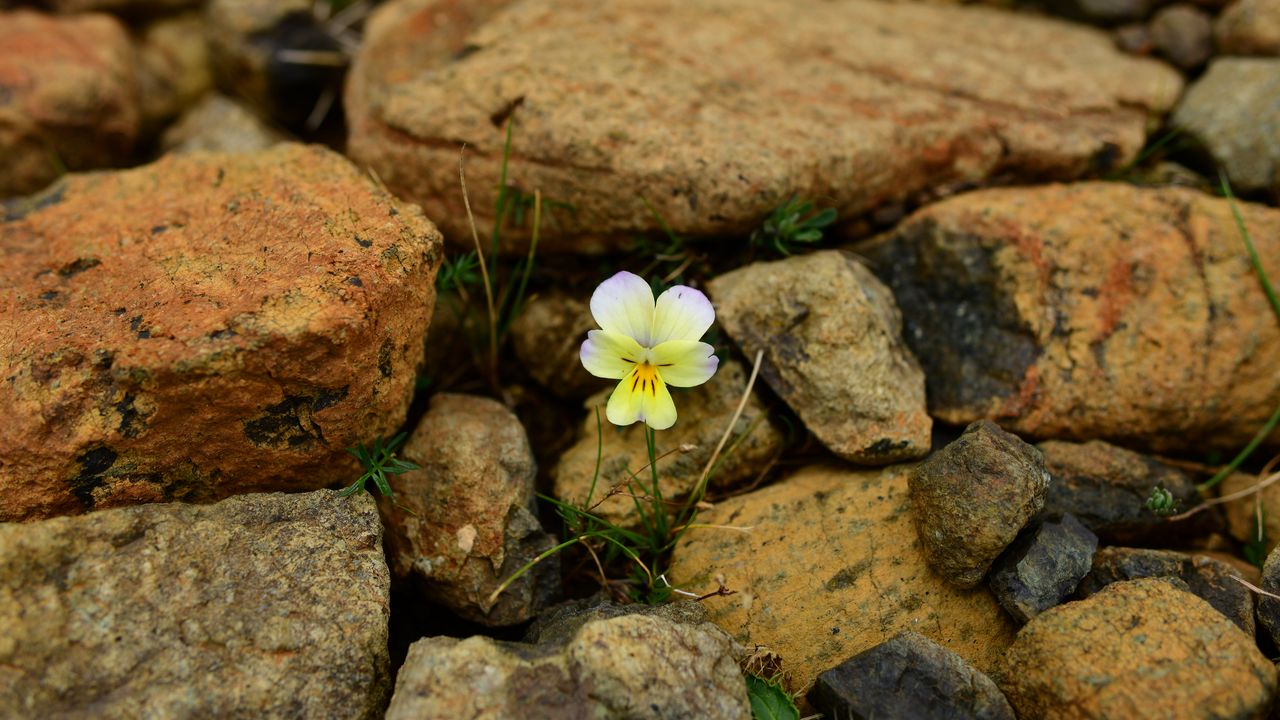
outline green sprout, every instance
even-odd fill
[[[445,259],[437,276],[437,287],[439,291],[446,292],[465,287],[473,286],[480,278],[478,274],[479,262],[476,252],[472,251],[464,254]]]
[[[745,676],[753,720],[799,720],[800,715],[793,696],[784,688],[780,677],[776,676],[770,679],[746,672]]]
[[[1177,510],[1178,501],[1170,491],[1161,485],[1154,488],[1145,503],[1145,507],[1158,516],[1169,516],[1175,514]]]
[[[764,221],[762,227],[753,232],[750,239],[751,245],[760,248],[771,247],[783,256],[791,256],[796,244],[813,244],[821,241],[823,237],[823,230],[837,221],[837,212],[831,208],[816,210],[813,202],[795,196],[779,207]]]
[[[402,432],[386,441],[378,437],[371,448],[361,445],[346,450],[359,460],[364,470],[363,474],[351,485],[343,489],[339,494],[346,497],[366,489],[367,482],[372,480],[382,495],[394,499],[394,495],[388,480],[388,475],[398,475],[413,470],[420,469],[417,465],[396,457],[396,451],[408,434]]]

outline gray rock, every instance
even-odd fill
[[[1097,549],[1098,538],[1071,515],[1067,514],[1058,519],[1050,519],[1024,531],[996,561],[989,574],[989,586],[1004,609],[1018,621],[1024,623],[1050,607],[1058,605],[1074,591],[1081,580],[1090,570],[1094,553]]]
[[[1118,48],[1128,53],[1136,55],[1148,55],[1154,51],[1154,42],[1152,38],[1150,29],[1145,23],[1137,22],[1123,25],[1112,30],[1112,36]]]
[[[796,412],[811,432],[828,448],[845,460],[866,465],[880,465],[923,456],[930,448],[931,421],[925,407],[925,380],[919,364],[902,342],[900,314],[891,292],[851,255],[833,249],[769,263],[755,263],[717,277],[708,285],[721,324],[749,358],[764,350],[761,378]]]
[[[1161,550],[1115,547],[1098,550],[1093,559],[1092,569],[1079,585],[1077,595],[1082,598],[1095,594],[1108,584],[1145,577],[1173,577],[1185,582],[1187,590],[1200,597],[1232,621],[1251,637],[1255,633],[1254,596],[1246,587],[1235,580],[1241,574],[1225,562],[1203,555]]]
[[[112,718],[173,717],[293,717],[378,718],[389,691],[388,625],[390,580],[380,544],[381,528],[373,501],[366,497],[342,498],[330,490],[301,494],[242,495],[211,505],[155,504],[24,524],[0,524],[0,709],[7,717]]]
[[[1106,24],[1129,21],[1144,20],[1164,0],[1050,0],[1050,4],[1058,13]]]
[[[400,456],[422,468],[395,476],[396,503],[379,504],[387,529],[387,552],[394,575],[401,578],[412,577],[427,599],[444,605],[462,617],[485,625],[500,626],[526,622],[559,594],[559,564],[555,555],[539,564],[494,599],[489,598],[503,581],[555,542],[544,530],[534,513],[536,464],[525,432],[516,416],[499,402],[490,399],[443,392],[432,397],[430,408],[405,444]]]
[[[1147,456],[1101,441],[1074,443],[1062,441],[1047,441],[1037,445],[1043,454],[1046,466],[1052,480],[1047,490],[1043,514],[1047,516],[1070,513],[1097,535],[1103,543],[1120,545],[1179,543],[1222,528],[1222,514],[1214,509],[1174,522],[1149,510],[1145,504],[1154,488],[1163,487],[1175,498],[1178,511],[1190,509],[1202,502],[1194,479],[1181,470],[1161,463]]]
[[[1174,65],[1184,70],[1190,70],[1200,67],[1211,57],[1213,49],[1213,30],[1210,17],[1206,12],[1190,4],[1182,3],[1160,9],[1150,22],[1151,34],[1155,48]]]
[[[1223,58],[1214,59],[1205,74],[1190,86],[1172,115],[1171,124],[1201,142],[1216,162],[1224,167],[1233,186],[1239,192],[1280,190],[1280,58]]]
[[[862,652],[820,675],[806,697],[815,709],[832,719],[877,719],[947,720],[965,718],[989,720],[1013,720],[1014,712],[993,681],[952,652],[923,636],[911,631],[903,631],[889,640]]]
[[[442,637],[426,638],[413,644],[398,676],[396,689],[386,716],[387,720],[479,720],[588,718],[748,720],[751,716],[744,682],[738,664],[740,649],[727,634],[705,619],[705,611],[695,603],[681,602],[663,606],[583,609],[581,605],[559,611],[534,633],[539,644],[499,642],[479,636],[461,640]]]
[[[1162,578],[1144,578],[1110,584],[1094,596],[1045,611],[1023,627],[992,676],[1020,718],[1176,718],[1253,719],[1265,717],[1276,692],[1276,669],[1249,636],[1198,597],[1178,587],[1181,581]]]
[[[1011,543],[1026,524],[1043,506],[1049,479],[1040,451],[986,420],[972,423],[960,437],[915,467],[908,477],[913,513],[923,550],[931,566],[952,583],[965,588],[976,586],[1000,553]]]
[[[1262,595],[1257,601],[1257,617],[1274,642],[1280,645],[1280,600]],[[1273,594],[1280,594],[1280,550],[1273,549],[1268,556],[1264,564],[1261,585],[1262,589]]]
[[[1221,54],[1232,55],[1247,55],[1280,56],[1280,0],[1236,0],[1219,15],[1214,26],[1216,44]]]
[[[264,150],[286,139],[283,134],[271,128],[239,102],[218,93],[209,93],[189,110],[162,135],[161,148],[167,152],[186,153],[203,151],[230,153],[244,153]]]

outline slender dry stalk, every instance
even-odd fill
[[[496,390],[498,385],[497,380],[497,319],[492,286],[488,273],[487,266],[479,238],[477,227],[469,200],[469,196],[465,179],[464,164],[465,144],[460,148],[459,169],[460,183],[466,211],[479,266],[481,270],[482,280],[486,298],[489,326],[490,351],[489,356],[489,377],[490,385]]]

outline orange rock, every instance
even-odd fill
[[[1122,183],[1098,183],[978,191],[930,205],[864,250],[873,258],[873,268],[893,288],[904,318],[904,335],[926,371],[929,408],[934,417],[956,425],[987,417],[1020,434],[1045,439],[1103,439],[1124,445],[1180,452],[1238,449],[1251,439],[1280,402],[1280,329],[1253,271],[1227,201],[1184,188],[1138,188]],[[1239,206],[1269,275],[1280,278],[1280,210],[1243,202]]]
[[[699,594],[716,589],[717,578],[737,594],[705,600],[711,619],[747,646],[763,645],[780,656],[792,690],[807,690],[818,674],[904,630],[913,630],[952,650],[983,671],[990,669],[1014,638],[1013,624],[986,589],[960,590],[928,567],[915,531],[906,481],[912,465],[895,465],[876,471],[856,471],[820,466],[809,467],[770,487],[722,502],[698,518],[699,523],[751,528],[747,531],[711,527],[690,531],[676,548],[669,576],[676,585]]]
[[[56,18],[31,11],[0,12],[0,198],[33,192],[48,184],[66,169],[87,169],[120,163],[131,154],[138,130],[140,113],[138,81],[134,50],[122,25],[110,16],[93,14]]]
[[[0,228],[0,456],[0,520],[20,520],[83,512],[96,508],[172,499],[206,501],[249,491],[314,489],[355,479],[355,464],[343,448],[392,432],[404,419],[434,298],[433,278],[441,256],[439,232],[418,210],[384,194],[342,157],[320,148],[286,144],[262,154],[172,156],[149,166],[122,172],[70,176],[43,194],[7,207]]]

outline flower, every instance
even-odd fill
[[[667,429],[675,423],[677,413],[667,386],[692,387],[704,383],[714,375],[719,363],[712,346],[699,340],[714,322],[714,309],[704,293],[686,286],[675,286],[662,293],[656,300],[648,283],[635,274],[623,271],[602,282],[591,296],[590,309],[600,329],[590,331],[580,350],[580,358],[586,370],[596,377],[620,380],[606,406],[606,416],[612,424],[623,426],[642,421],[654,429]]]

